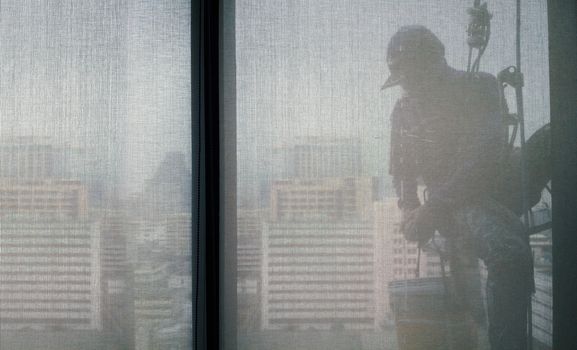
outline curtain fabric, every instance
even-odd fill
[[[467,70],[468,49],[466,29],[470,19],[467,11],[474,3],[458,1],[274,1],[266,2],[243,0],[235,2],[235,53],[237,190],[236,231],[224,234],[237,236],[236,263],[227,266],[237,271],[236,322],[239,349],[288,349],[293,348],[330,349],[403,349],[395,307],[400,303],[419,303],[396,291],[428,287],[419,285],[429,276],[429,288],[447,290],[439,282],[444,274],[450,274],[448,265],[435,250],[421,251],[415,243],[407,242],[399,231],[402,215],[397,206],[398,199],[388,169],[391,139],[390,116],[397,100],[403,96],[401,88],[381,89],[388,76],[387,47],[392,35],[405,25],[424,25],[443,42],[447,64],[459,70]],[[525,134],[527,138],[549,122],[549,70],[547,4],[543,1],[530,1],[521,4],[521,65],[524,78],[524,102]],[[505,68],[516,64],[515,2],[489,2],[487,7],[492,15],[489,44],[480,61],[480,71],[496,76]],[[552,343],[551,286],[551,230],[531,238],[535,259],[537,291],[533,305],[533,336],[538,344],[547,348]],[[549,222],[551,213],[550,196],[545,192],[534,210],[535,221]],[[473,333],[471,346],[489,349],[486,324],[479,323],[469,329]],[[503,97],[512,113],[518,112],[513,89],[506,88]],[[486,282],[486,271],[482,263],[477,270],[479,281]],[[424,200],[424,183],[418,182],[418,195]],[[545,243],[537,249],[536,239]]]

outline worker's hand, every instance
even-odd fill
[[[432,238],[436,229],[438,229],[440,219],[438,211],[426,204],[403,214],[403,219],[401,225],[401,231],[406,239],[410,241],[425,243]]]

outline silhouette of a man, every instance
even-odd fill
[[[507,132],[503,125],[503,101],[497,80],[491,74],[462,72],[448,66],[444,57],[444,46],[436,36],[424,26],[403,26],[391,39],[387,49],[387,61],[391,74],[383,88],[400,85],[404,93],[397,102],[391,116],[391,144],[390,170],[403,214],[401,229],[407,239],[425,244],[437,231],[448,241],[451,276],[457,292],[454,301],[467,308],[480,319],[478,303],[473,299],[478,278],[478,259],[482,259],[488,270],[486,290],[489,325],[489,338],[492,350],[514,350],[526,348],[527,307],[533,290],[533,273],[532,256],[523,225],[517,215],[494,199],[498,179],[502,178],[503,166],[507,152]],[[426,186],[427,200],[422,204],[417,194],[417,184],[420,179]]]

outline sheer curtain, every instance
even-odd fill
[[[111,0],[97,1],[22,1],[2,0],[0,8],[0,349],[184,349],[191,347],[192,304],[191,245],[191,97],[190,4],[186,1]]]
[[[389,74],[386,58],[388,41],[402,25],[420,24],[430,29],[444,43],[446,63],[459,70],[467,69],[467,10],[474,2],[452,1],[268,1],[236,0],[234,12],[235,78],[236,110],[225,121],[233,119],[236,126],[236,230],[225,232],[225,236],[236,235],[236,261],[224,267],[236,271],[236,321],[238,349],[404,349],[399,342],[399,324],[395,314],[395,281],[415,280],[417,267],[420,279],[441,277],[446,267],[435,253],[421,252],[414,243],[407,242],[399,231],[401,216],[388,168],[391,127],[389,119],[396,101],[402,96],[400,88],[382,91],[381,87]],[[549,71],[547,5],[545,1],[522,2],[521,21],[521,65],[524,76],[525,133],[527,138],[549,122]],[[533,297],[532,331],[535,347],[550,348],[552,332],[551,229],[530,237],[534,256],[536,291]],[[487,2],[492,15],[490,41],[480,63],[480,71],[496,75],[508,66],[515,65],[515,1]],[[471,328],[470,346],[488,350],[487,325],[480,321]],[[532,213],[536,224],[550,222],[551,202],[546,190]],[[505,95],[511,113],[517,113],[514,90],[506,88]],[[479,281],[484,284],[487,272],[481,263]]]

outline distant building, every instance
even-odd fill
[[[154,349],[152,342],[155,330],[160,326],[171,321],[172,317],[172,300],[169,293],[168,286],[168,264],[150,261],[139,266],[135,271],[134,283],[135,282],[134,310],[135,332],[135,349],[140,350],[150,350]]]
[[[138,223],[119,212],[107,212],[102,218],[100,223],[101,245],[101,274],[102,298],[101,307],[104,335],[115,340],[124,349],[134,349],[134,312],[133,267],[129,259],[129,241],[134,240],[138,227]]]
[[[108,212],[102,218],[100,224],[100,228],[102,240],[101,248],[102,266],[102,273],[104,277],[113,279],[118,278],[123,278],[132,272],[132,267],[128,254],[130,241],[134,240],[140,227],[139,222],[134,220],[127,216],[120,213],[112,212]]]
[[[135,316],[137,323],[137,329],[145,325],[155,326],[157,324],[171,321],[172,315],[172,301],[169,296],[163,297],[155,296],[157,297],[141,297],[136,299],[135,304]]]
[[[154,333],[150,343],[152,348],[161,350],[165,349],[176,350],[187,350],[194,349],[194,345],[192,343],[192,339],[191,335],[192,331],[192,323],[179,323],[177,324],[173,324],[160,328]]]
[[[347,177],[341,178],[293,179],[275,181],[272,185],[271,194],[271,221],[301,221],[321,219],[338,220],[368,220],[372,214],[372,203],[376,196],[375,178],[369,177],[358,178]]]
[[[262,227],[268,211],[262,210],[255,210],[237,209],[237,216],[237,312],[238,318],[237,327],[243,329],[257,329],[260,324],[261,277],[262,265]]]
[[[164,259],[158,260],[152,258],[139,265],[135,272],[134,316],[135,326],[135,349],[140,350],[189,349],[191,345],[192,334],[183,330],[192,329],[192,283],[190,265],[189,261],[178,259],[168,262]]]
[[[0,178],[12,178],[20,180],[43,179],[52,178],[54,174],[55,147],[49,142],[49,138],[35,137],[5,137],[0,140]]]
[[[533,331],[533,336],[540,346],[540,349],[552,349],[553,319],[553,314],[552,305],[553,301],[552,286],[552,277],[550,274],[536,273],[535,278],[536,291],[532,298]]]
[[[137,245],[142,244],[148,244],[158,249],[165,249],[168,244],[167,232],[166,227],[166,221],[150,220],[139,220],[139,228],[137,236],[135,242]],[[146,260],[146,256],[141,256],[137,258]]]
[[[85,187],[85,196],[90,203],[92,207],[99,206],[108,201],[113,183],[112,169],[106,167],[103,161],[97,157],[98,151],[89,152],[87,149],[66,144],[58,144],[48,137],[20,136],[22,137],[0,137],[0,180],[5,183],[29,183],[41,181],[56,182],[77,181]]]
[[[533,336],[536,343],[534,348],[541,350],[548,350],[552,349],[553,318],[553,311],[552,306],[553,302],[552,269],[552,230],[549,228],[530,236],[530,244],[533,252],[535,272],[535,293],[532,298],[532,304]],[[532,209],[534,225],[543,225],[551,222],[552,218],[551,211],[551,197],[549,191],[543,191],[542,196],[542,201]]]
[[[4,217],[0,222],[0,329],[55,329],[100,330],[102,326],[101,318],[100,257],[100,240],[99,231],[92,222],[74,220],[24,216],[26,217]]]
[[[261,313],[263,329],[359,329],[372,330],[379,326],[376,315],[376,278],[375,262],[378,255],[376,239],[372,225],[367,222],[349,222],[318,221],[314,222],[267,222],[263,230],[262,299]]]
[[[239,295],[260,292],[261,306],[261,328],[266,329],[340,329],[372,330],[378,327],[375,264],[381,245],[377,243],[371,220],[378,187],[374,177],[360,177],[362,170],[360,146],[356,139],[307,137],[297,139],[289,145],[284,145],[274,150],[270,192],[270,213],[260,220],[239,219],[239,276],[250,276],[251,269],[260,268],[262,279],[255,284],[249,277],[239,281],[238,290]],[[249,251],[261,256],[261,267],[251,261]],[[255,245],[258,241],[262,241],[261,250]],[[252,223],[252,236],[246,233],[251,232],[248,222]],[[258,236],[262,226],[262,238]],[[241,235],[241,226],[245,233]]]
[[[116,187],[115,178],[117,181],[118,171],[114,166],[109,163],[110,159],[104,159],[100,149],[93,145],[92,148],[81,147],[66,144],[55,146],[54,159],[54,177],[58,179],[73,180],[79,180],[86,188],[88,201],[91,208],[108,208],[111,203],[118,199],[118,193],[113,192]]]
[[[262,229],[263,223],[267,218],[268,211],[262,210],[253,210],[237,209],[237,271],[240,276],[256,276],[260,277],[261,268],[262,236]]]
[[[144,191],[140,200],[144,217],[148,219],[162,217],[168,214],[191,212],[191,174],[186,165],[186,159],[184,153],[178,152],[169,152],[160,164],[152,178],[146,181]]]
[[[192,238],[191,215],[190,213],[176,213],[166,215],[166,228],[167,247],[170,253],[177,256],[192,258]]]
[[[534,260],[534,266],[536,271],[545,272],[552,272],[552,232],[551,227],[540,232],[530,236],[530,244],[533,252]],[[542,225],[547,223],[551,223],[552,218],[550,208],[543,202],[536,206],[532,209],[533,215],[533,225]]]
[[[274,148],[273,151],[273,179],[300,178],[345,177],[357,177],[362,176],[362,154],[359,139],[354,138],[322,137],[299,137],[286,144]]]
[[[257,208],[269,207],[271,198],[271,185],[278,180],[303,179],[314,179],[330,177],[358,177],[363,175],[361,146],[358,138],[307,136],[309,137],[297,137],[291,140],[273,147],[272,151],[263,156],[258,160],[260,167],[253,169],[244,166],[239,162],[239,182],[238,195],[239,203],[246,207]]]
[[[45,216],[78,218],[86,215],[87,206],[86,189],[80,181],[70,180],[41,179],[33,180],[23,180],[15,181],[12,179],[0,179],[0,216],[11,215],[41,215]]]

